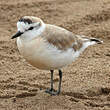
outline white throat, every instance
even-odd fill
[[[46,26],[45,27],[45,23],[42,23],[42,26],[38,29],[35,28],[35,29],[24,32],[21,36],[17,38],[17,39],[25,41],[29,41],[37,37],[44,31]]]

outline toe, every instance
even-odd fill
[[[58,91],[53,90],[55,89],[47,89],[45,92],[51,95],[59,95],[60,92]]]

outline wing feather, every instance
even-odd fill
[[[55,46],[59,49],[61,50],[65,50],[69,48],[74,48],[74,50],[77,50],[78,47],[79,49],[77,41],[77,36],[76,36],[71,32],[65,29],[54,25],[46,24],[46,28],[42,35],[42,37],[45,37],[46,41],[51,44]]]

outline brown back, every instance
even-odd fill
[[[75,51],[81,47],[82,45],[79,40],[79,44],[78,41],[77,35],[76,37],[72,32],[71,32],[63,28],[56,26],[48,24],[46,24],[46,28],[42,35],[42,37],[45,37],[46,41],[55,46],[59,49],[61,50],[65,50],[69,48],[74,48]]]

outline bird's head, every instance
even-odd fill
[[[17,23],[17,28],[18,30],[16,34],[12,36],[12,39],[16,38],[28,32],[30,32],[34,30],[37,30],[42,27],[43,23],[44,24],[42,20],[39,18],[31,16],[25,16],[21,18],[20,18]]]

